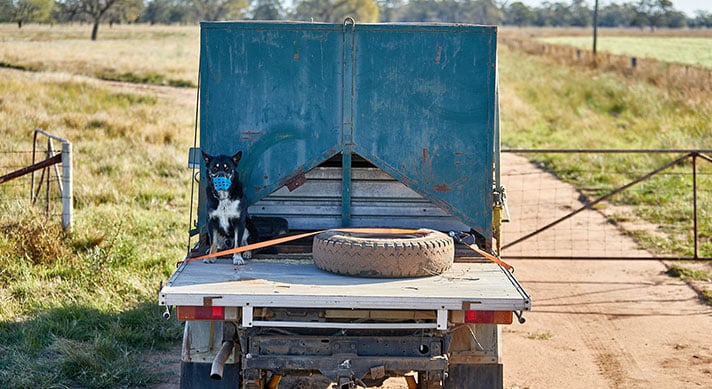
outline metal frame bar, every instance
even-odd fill
[[[257,327],[304,328],[314,328],[323,329],[327,328],[342,329],[435,329],[443,331],[447,330],[448,326],[448,309],[438,309],[437,312],[436,322],[424,323],[354,323],[332,322],[283,321],[254,320],[254,307],[250,305],[242,306],[242,319],[241,324],[242,328]]]

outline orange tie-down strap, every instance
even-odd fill
[[[337,228],[339,229],[322,230],[305,233],[286,236],[281,237],[244,246],[241,246],[196,257],[186,259],[182,262],[188,262],[222,256],[246,251],[255,250],[280,244],[316,235],[323,232],[330,231],[353,233],[378,234],[413,234],[420,230],[412,229],[384,228]],[[495,256],[481,249],[474,244],[469,244],[460,242],[485,258],[505,268],[512,272],[513,267]]]

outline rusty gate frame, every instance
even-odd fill
[[[529,154],[623,154],[683,154],[683,155],[613,190],[606,194],[586,203],[581,207],[539,228],[512,241],[502,245],[501,250],[502,257],[509,259],[539,259],[597,260],[616,259],[635,260],[712,260],[712,257],[700,257],[698,244],[699,240],[698,222],[697,185],[697,159],[700,158],[712,164],[712,149],[575,149],[541,149],[509,148],[500,150],[502,153]],[[505,254],[505,249],[529,239],[545,231],[585,210],[594,210],[593,206],[617,194],[666,170],[683,162],[692,158],[693,206],[693,235],[694,253],[692,257],[676,256],[652,256],[647,257],[603,256],[510,256]]]

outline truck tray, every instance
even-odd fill
[[[454,263],[451,269],[444,273],[428,277],[408,278],[364,278],[334,274],[318,269],[311,260],[254,259],[241,266],[233,266],[230,259],[218,259],[215,263],[207,264],[197,261],[183,262],[159,293],[160,305],[179,306],[273,307],[361,309],[458,310],[468,307],[479,310],[521,311],[530,309],[530,298],[514,277],[508,271],[493,263]]]

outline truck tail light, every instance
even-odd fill
[[[225,316],[225,310],[223,306],[177,306],[177,319],[182,321],[185,320],[224,320]]]
[[[492,311],[470,310],[465,310],[465,323],[492,324],[512,324],[513,320],[513,315],[511,311]]]

